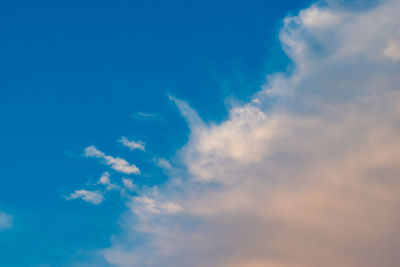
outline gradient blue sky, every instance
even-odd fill
[[[93,145],[108,154],[122,157],[136,164],[141,170],[141,175],[129,175],[139,186],[159,184],[167,178],[154,163],[154,158],[173,158],[175,152],[187,142],[189,129],[173,103],[167,98],[168,94],[186,100],[207,121],[220,121],[227,117],[227,108],[234,102],[246,101],[259,89],[268,73],[286,70],[289,61],[282,51],[277,38],[282,18],[303,8],[309,1],[284,0],[280,1],[206,1],[3,1],[0,5],[0,103],[1,139],[0,210],[13,216],[12,228],[0,232],[0,266],[66,266],[92,257],[92,252],[110,246],[110,237],[120,232],[119,219],[126,207],[118,192],[109,192],[101,206],[78,200],[66,201],[66,197],[72,192],[96,181],[104,171],[109,171],[113,180],[122,176],[95,160],[83,156],[84,147]],[[125,149],[116,141],[122,136],[146,142],[147,153]],[[139,118],[137,112],[153,113],[154,117],[147,119]]]

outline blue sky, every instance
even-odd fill
[[[133,1],[5,2],[0,4],[0,118],[2,122],[0,164],[0,266],[122,266],[219,266],[223,267],[288,266],[390,266],[398,261],[399,184],[400,145],[398,141],[400,45],[399,19],[400,5],[394,0],[356,0],[350,3],[342,0],[300,1]]]
[[[176,1],[124,1],[112,2],[98,1],[40,2],[19,1],[1,3],[0,13],[1,49],[0,79],[1,149],[0,209],[13,216],[13,228],[0,232],[0,266],[35,266],[41,264],[60,266],[87,257],[89,252],[109,245],[111,235],[119,232],[118,219],[125,207],[119,196],[109,196],[100,207],[81,201],[66,201],[65,196],[89,182],[97,180],[107,167],[82,156],[85,146],[94,145],[110,154],[122,156],[140,166],[143,174],[134,177],[136,183],[149,185],[159,183],[166,178],[162,171],[152,162],[153,158],[174,156],[176,150],[186,143],[189,130],[175,107],[168,99],[167,93],[186,100],[207,120],[219,121],[226,117],[226,99],[246,100],[260,87],[267,72],[285,69],[288,60],[281,50],[276,36],[283,16],[303,6],[300,1],[204,1],[198,2]],[[146,142],[147,153],[125,150],[117,141],[123,135]],[[153,113],[156,117],[144,120],[135,117],[136,112]]]

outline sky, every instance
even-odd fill
[[[37,267],[138,266],[252,267],[315,266],[395,266],[399,262],[400,184],[400,144],[398,134],[400,127],[400,3],[395,0],[253,1],[155,1],[81,2],[19,1],[0,4],[0,110],[2,126],[0,133],[0,265]]]

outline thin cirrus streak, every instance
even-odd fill
[[[184,102],[171,98],[188,120],[191,130],[190,140],[179,153],[187,171],[186,177],[176,184],[173,175],[168,183],[143,192],[129,202],[129,212],[125,214],[123,232],[120,237],[114,237],[112,246],[100,252],[112,266],[308,266],[396,266],[400,260],[398,249],[400,242],[398,227],[400,220],[400,138],[400,62],[397,50],[400,46],[400,1],[379,1],[367,9],[347,8],[336,1],[315,4],[301,11],[295,16],[285,18],[279,37],[283,48],[293,62],[295,69],[289,73],[278,73],[267,77],[267,82],[250,103],[232,108],[228,119],[217,125],[208,125]],[[138,236],[144,241],[137,245]]]

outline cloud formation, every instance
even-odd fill
[[[110,183],[110,174],[108,172],[104,172],[100,178],[99,179],[98,184],[109,185]]]
[[[140,171],[135,164],[129,164],[125,159],[117,157],[113,157],[106,154],[99,150],[94,146],[89,146],[85,148],[84,155],[87,157],[93,157],[102,159],[103,163],[110,166],[115,170],[123,173],[130,174],[140,174]]]
[[[106,260],[114,266],[176,266],[217,267],[344,266],[395,266],[399,263],[400,183],[400,63],[398,59],[400,13],[400,2],[392,0],[381,1],[365,9],[350,8],[341,1],[318,2],[294,16],[285,18],[279,37],[285,51],[293,61],[294,69],[291,73],[280,73],[269,76],[266,83],[250,103],[232,108],[226,121],[219,124],[207,124],[184,102],[171,97],[187,120],[191,129],[190,140],[179,154],[187,172],[177,184],[174,176],[164,185],[142,191],[140,196],[132,198],[129,204],[130,211],[124,216],[125,223],[122,236],[113,238],[113,245],[102,252]],[[138,238],[145,241],[136,246]]]
[[[132,190],[136,189],[136,186],[134,184],[132,179],[124,178],[123,176],[122,181],[123,187],[128,190]]]
[[[105,186],[107,191],[114,190],[119,190],[121,189],[119,185],[112,183],[111,184],[110,174],[108,172],[104,172],[101,176],[98,182],[96,183],[99,185],[103,185]]]
[[[6,213],[0,211],[0,231],[10,229],[12,227],[13,223],[13,216],[10,215]]]
[[[83,189],[79,190],[75,190],[75,192],[70,194],[70,196],[66,199],[68,200],[77,199],[81,199],[87,202],[89,202],[95,205],[98,205],[102,203],[104,199],[103,195],[100,192],[96,191],[90,191]]]
[[[117,141],[121,143],[126,147],[127,147],[131,150],[135,150],[138,149],[144,151],[145,151],[145,143],[140,141],[136,142],[132,140],[128,140],[126,137],[122,136],[120,140]]]

